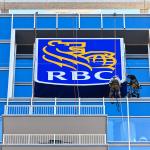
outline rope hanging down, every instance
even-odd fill
[[[128,117],[127,122],[128,126],[128,142],[129,140],[128,145],[128,149],[130,150],[131,146],[130,145],[130,129],[129,114],[129,106],[128,97],[127,99],[127,111],[128,115],[127,113]],[[123,115],[122,105],[121,100],[119,103],[120,107],[119,105],[121,114],[122,121],[123,131],[123,133],[127,134],[126,133],[126,128],[124,122],[125,124],[126,120],[123,119],[125,119]],[[116,29],[116,14],[114,14],[114,36],[115,40],[117,36]],[[124,27],[124,40],[126,38],[126,34],[125,29]],[[115,46],[114,44],[115,52],[116,54],[116,39],[115,41]],[[116,76],[116,71],[115,74]]]
[[[37,36],[37,32],[36,28],[37,24],[37,17],[38,13],[37,11],[34,15],[34,42],[33,55],[33,65],[32,78],[33,78],[32,81],[32,92],[31,105],[32,103],[32,99],[34,98],[34,94],[35,88],[34,90],[35,86],[35,80],[34,82],[35,76],[35,60],[36,62],[35,57],[35,47],[36,49],[35,44]]]

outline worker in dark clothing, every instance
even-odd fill
[[[136,77],[134,76],[136,75],[129,75],[126,77],[130,79],[130,82],[127,83],[132,86],[134,88],[140,88],[140,85]]]
[[[129,88],[130,86],[128,93],[128,97],[137,97],[138,98],[140,94],[139,92],[140,86],[140,85],[135,75],[127,75],[127,79],[130,80],[128,82]]]
[[[114,77],[110,79],[109,84],[110,88],[109,97],[112,98],[121,98],[121,92],[120,91],[121,83],[120,79],[116,76],[114,76]]]

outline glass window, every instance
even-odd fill
[[[2,141],[2,117],[0,115],[0,144]]]
[[[142,86],[140,90],[140,97],[150,97],[150,86]],[[143,75],[142,74],[142,76],[143,76]]]
[[[15,82],[32,82],[32,69],[26,69],[28,68],[24,69],[16,69],[15,74]]]
[[[26,85],[15,85],[15,89],[14,94],[15,97],[31,97],[32,95],[32,86]]]
[[[16,61],[16,67],[33,67],[33,59],[21,59],[17,58]]]
[[[33,45],[17,45],[17,54],[33,54]]]
[[[110,116],[124,116],[122,115],[126,116],[127,115],[127,111],[126,102],[122,102],[119,109],[121,109],[121,111],[118,111],[118,106],[116,100],[114,104],[112,104],[109,102],[105,103],[106,109],[105,107],[106,111],[106,115],[107,114]]]
[[[10,44],[6,44],[0,43],[0,67],[8,67],[9,65],[10,49]]]
[[[149,64],[148,59],[126,59],[126,67],[148,67]]]
[[[127,74],[131,74],[136,76],[139,82],[150,82],[150,80],[149,69],[147,68],[129,68],[126,70]]]
[[[11,31],[11,17],[0,17],[0,40],[6,40],[10,39]]]
[[[150,102],[142,102],[138,102],[138,99],[137,98],[137,102],[130,102],[130,115],[133,116],[150,116],[150,108],[149,110],[150,106]],[[140,98],[139,100],[140,101]]]
[[[135,135],[135,142],[141,142],[139,143],[146,142],[150,142],[150,132],[149,128],[150,122],[150,118],[131,118],[130,121],[131,124],[133,124],[135,129],[134,129],[136,134]],[[131,131],[132,133],[132,130]]]
[[[119,144],[119,142],[125,142],[125,144],[128,140],[128,122],[127,118],[120,117],[118,118],[108,118],[107,133],[107,141],[110,143],[114,142]],[[150,129],[149,131],[150,118],[144,118],[138,117],[136,118],[130,118],[129,122],[130,124],[130,138],[131,142],[136,143],[141,143],[150,142]]]
[[[103,17],[103,27],[106,28],[124,28],[123,23],[123,17],[115,17],[117,18],[111,17]]]
[[[8,82],[8,71],[1,71],[0,69],[0,98],[6,98],[7,96]]]
[[[148,45],[127,45],[125,46],[126,54],[148,54]]]
[[[150,17],[126,17],[125,22],[126,20],[125,24],[126,22],[126,28],[150,28]]]
[[[72,28],[70,29],[78,28],[78,17],[59,17],[58,20],[58,28]]]
[[[56,17],[37,17],[36,23],[36,27],[39,28],[56,28]]]
[[[80,27],[83,28],[101,28],[101,17],[81,17],[80,20]]]
[[[4,107],[6,104],[6,102],[0,102],[0,118],[4,113]]]
[[[107,140],[109,143],[114,142],[118,143],[121,142],[127,142],[128,140],[128,127],[127,118],[123,118],[119,117],[121,118],[108,118],[107,133],[108,133],[107,136]]]
[[[34,28],[34,18],[32,17],[14,17],[14,21],[13,26],[15,28]]]

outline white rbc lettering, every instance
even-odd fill
[[[88,80],[92,78],[96,78],[97,80],[101,80],[105,81],[103,80],[108,80],[109,82],[110,78],[106,78],[102,77],[102,74],[105,73],[112,74],[113,71],[100,71],[95,73],[94,76],[90,76],[89,73],[90,72],[84,71],[71,71],[72,80]],[[60,80],[67,80],[66,73],[62,71],[47,71],[48,73],[48,80],[52,80],[51,81],[55,79],[53,78],[56,78]]]
[[[99,80],[108,80],[109,82],[110,78],[103,78],[102,79],[101,74],[106,73],[112,73],[112,71],[103,71],[95,73],[95,78]]]
[[[65,72],[59,71],[47,71],[48,73],[48,80],[54,80],[54,77],[60,80],[68,80],[62,76],[66,75],[65,74]]]
[[[86,80],[90,79],[89,73],[85,71],[72,71],[72,80]],[[79,79],[79,77],[80,77],[80,78]]]

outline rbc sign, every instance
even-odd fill
[[[36,47],[35,70],[35,81],[39,83],[51,84],[56,85],[81,85],[85,86],[90,85],[101,85],[108,84],[110,79],[115,75],[117,75],[123,83],[125,80],[125,71],[124,46],[123,39],[119,38],[114,39],[112,38],[77,38],[79,39],[73,38],[50,38],[48,39],[36,39]]]

